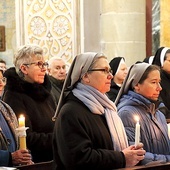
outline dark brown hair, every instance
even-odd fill
[[[139,82],[139,84],[141,84],[147,79],[148,75],[151,71],[158,70],[160,73],[160,68],[156,65],[150,65],[145,71],[141,78]]]

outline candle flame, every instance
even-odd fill
[[[139,116],[135,115],[135,117],[134,117],[137,122],[139,122]]]
[[[23,118],[25,116],[22,114],[18,117]]]

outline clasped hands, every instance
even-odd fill
[[[145,156],[146,151],[143,149],[143,145],[144,144],[140,143],[135,147],[135,145],[132,145],[122,151],[124,154],[126,161],[126,167],[130,167],[134,166],[139,163],[139,161],[143,160]]]
[[[24,149],[20,150],[18,150],[16,151],[11,154],[12,156],[12,161],[13,165],[30,165],[35,163],[33,162],[32,161],[32,157],[29,151],[30,150]]]

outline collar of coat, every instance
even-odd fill
[[[36,100],[37,100],[41,101],[46,99],[50,94],[51,88],[51,84],[49,80],[47,75],[45,75],[44,83],[42,84],[34,83],[30,83],[25,81],[20,78],[16,72],[14,66],[13,68],[9,68],[4,74],[4,75],[7,79],[7,83],[5,87],[5,91],[7,90],[11,91],[25,94]]]

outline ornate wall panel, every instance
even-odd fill
[[[42,48],[43,47],[46,58],[47,59],[53,56],[58,56],[63,58],[68,61],[72,60],[72,56],[74,56],[74,32],[75,26],[74,21],[75,23],[73,9],[74,6],[73,1],[69,0],[27,0],[21,1],[23,0],[18,0],[19,9],[18,10],[18,19],[20,16],[23,20],[18,22],[19,32],[18,37],[20,40],[19,45],[23,45],[23,43],[39,44]],[[22,35],[24,37],[19,37]]]

